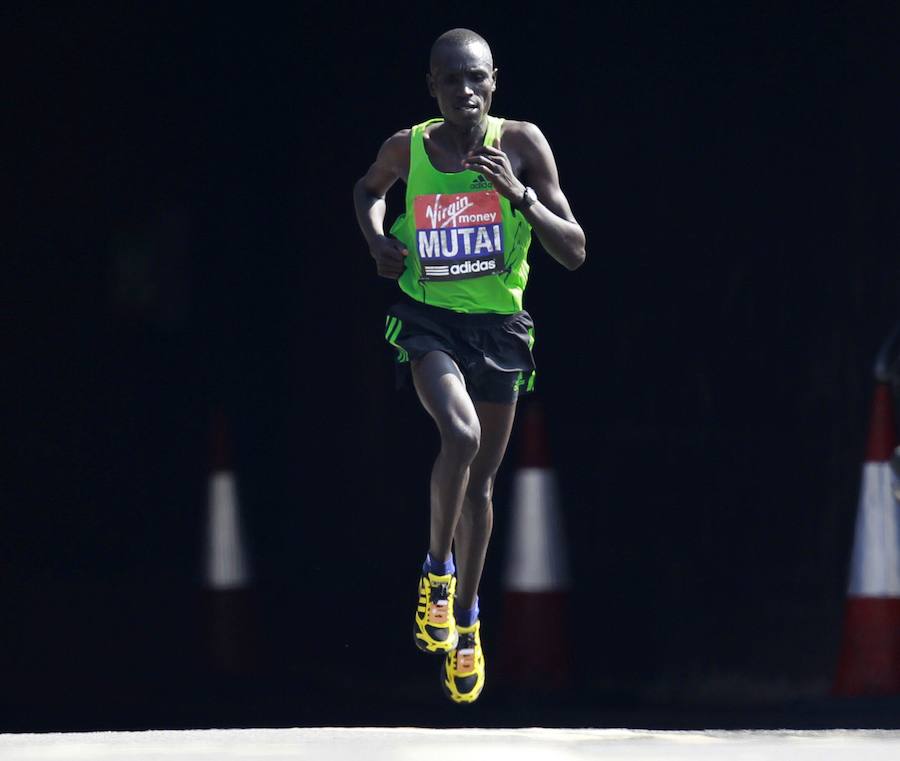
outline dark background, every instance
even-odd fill
[[[896,702],[831,700],[875,353],[898,317],[897,123],[887,117],[896,89],[897,4],[603,3],[589,12],[551,3],[397,6],[336,4],[33,3],[5,11],[8,249],[6,447],[3,483],[0,731],[161,726],[352,724],[883,725],[897,719]],[[479,705],[464,713],[443,702],[436,665],[414,651],[409,637],[416,576],[426,548],[428,471],[438,443],[430,422],[410,394],[397,394],[381,328],[397,286],[377,278],[354,220],[350,190],[389,134],[437,113],[423,83],[428,48],[436,35],[453,26],[473,27],[491,42],[500,74],[493,113],[538,123],[554,148],[563,187],[587,235],[588,262],[570,274],[534,245],[526,305],[537,323],[538,382],[569,540],[572,685],[556,695],[516,693],[496,674]],[[221,670],[210,656],[213,595],[204,589],[203,566],[211,412],[227,415],[254,584],[242,598],[238,669]],[[497,520],[481,596],[488,657],[497,652],[509,494],[519,444],[514,438],[495,496]]]

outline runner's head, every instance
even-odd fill
[[[481,122],[488,113],[496,86],[496,74],[489,45],[479,34],[467,29],[457,28],[444,33],[433,44],[430,56],[430,70],[427,81],[431,95],[437,99],[439,108],[446,121],[461,126],[469,126]]]

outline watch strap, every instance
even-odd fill
[[[534,191],[530,186],[526,186],[521,199],[517,205],[520,210],[524,210],[529,208],[537,202],[537,197]]]

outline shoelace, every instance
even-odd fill
[[[430,604],[428,607],[428,619],[431,624],[444,624],[448,621],[449,607],[449,590],[447,584],[444,583],[431,586],[430,593]]]
[[[457,650],[474,650],[475,646],[475,633],[460,633],[457,646]]]
[[[461,674],[467,675],[475,671],[475,637],[474,633],[464,633],[459,635],[459,639],[456,651],[456,671]]]
[[[430,591],[430,598],[432,603],[436,604],[442,601],[447,601],[449,597],[449,591],[448,584],[444,583],[432,585]]]

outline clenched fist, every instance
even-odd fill
[[[403,273],[405,264],[404,259],[409,254],[404,244],[390,236],[378,235],[369,246],[370,253],[376,263],[378,275],[396,280]]]

